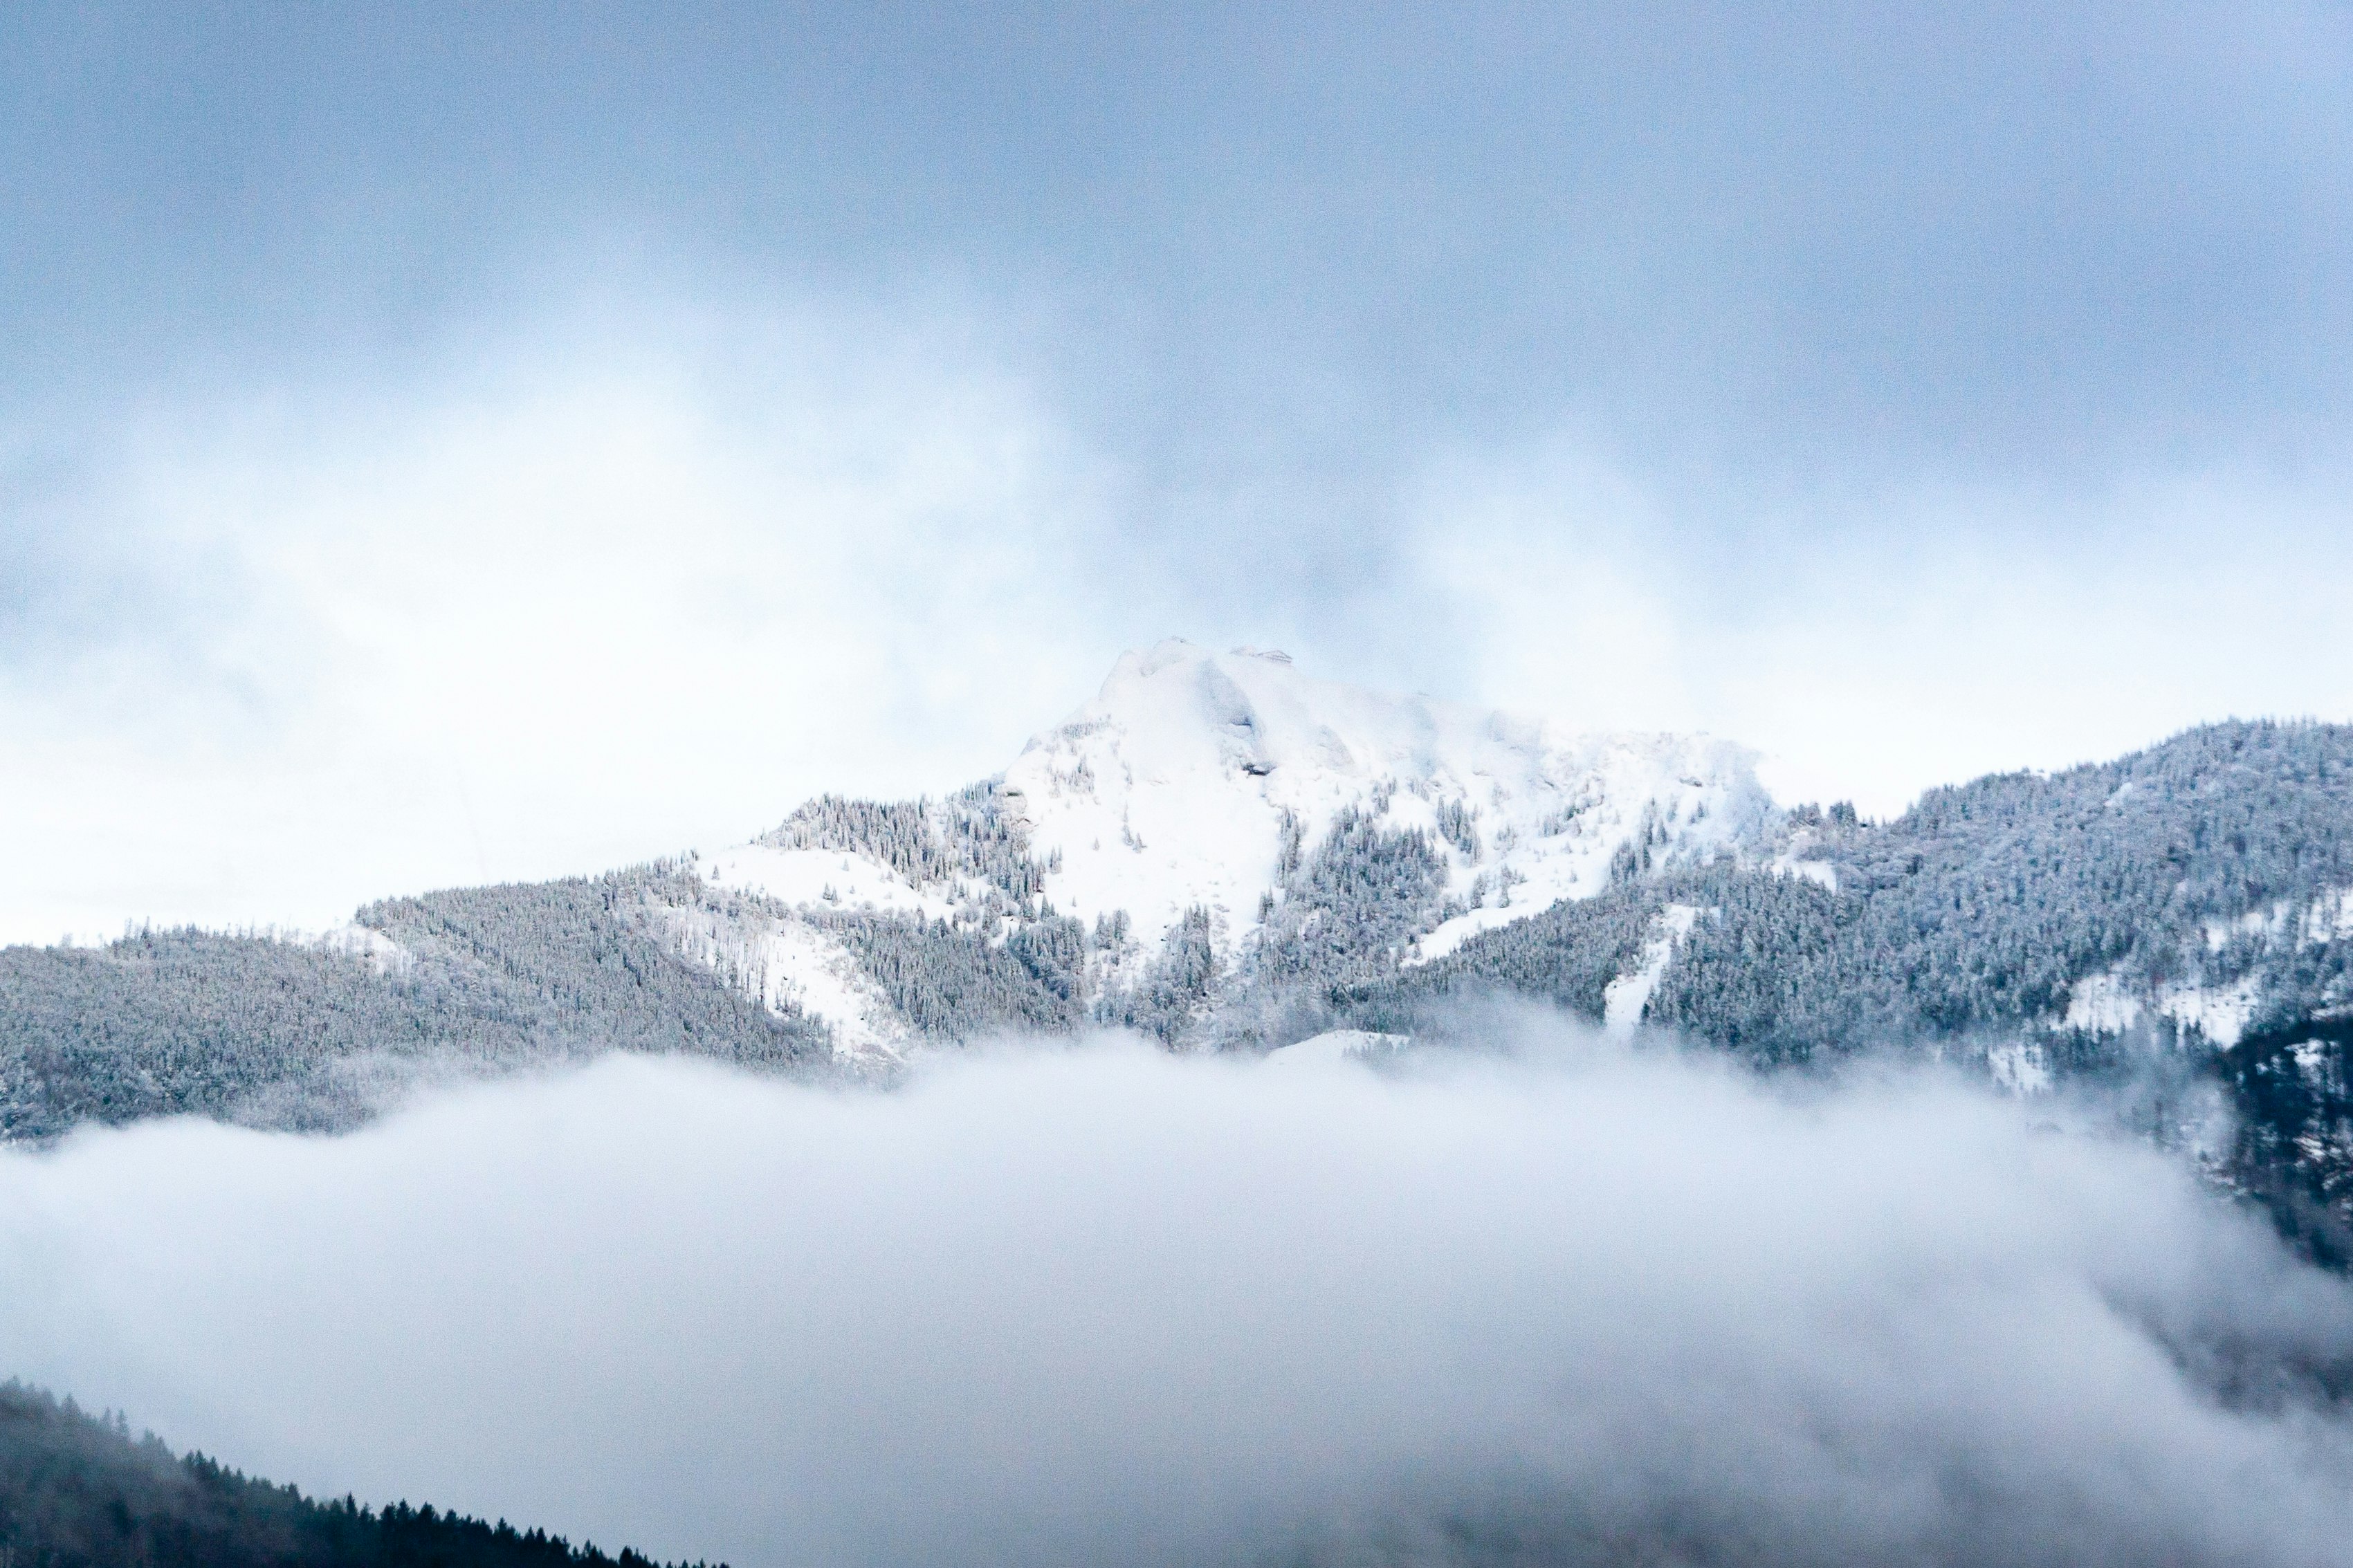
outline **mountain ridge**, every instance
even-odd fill
[[[1091,981],[1098,993],[1149,986],[1155,960],[1173,934],[1228,970],[1245,965],[1294,893],[1292,882],[1338,828],[1415,862],[1429,885],[1401,927],[1385,926],[1404,963],[1435,959],[1466,938],[1563,899],[1588,896],[1634,864],[1679,864],[1740,854],[1764,843],[1778,820],[1746,749],[1703,736],[1574,733],[1541,720],[1417,697],[1392,697],[1301,675],[1283,654],[1247,648],[1219,656],[1174,638],[1121,658],[1097,694],[1061,724],[1039,733],[1005,771],[942,800],[878,805],[822,796],[758,839],[692,862],[710,885],[801,911],[860,910],[941,921],[1035,919],[1041,909],[1092,923],[1102,959]],[[797,927],[699,935],[694,944],[713,963],[758,973],[761,995],[795,994],[860,1049],[890,1054],[893,1031],[818,921]]]
[[[1652,1025],[1764,1065],[1822,1063],[1887,1049],[1954,1062],[2012,1093],[2131,1081],[2164,1103],[2146,1121],[2321,1239],[2353,1250],[2353,1101],[2346,1094],[2346,1021],[2353,1016],[2353,726],[2247,721],[2200,727],[2112,762],[1943,785],[1890,821],[1769,800],[1743,749],[1700,736],[1577,736],[1540,721],[1317,681],[1262,650],[1218,655],[1174,641],[1122,658],[1095,697],[993,776],[942,798],[883,803],[820,795],[746,845],[589,878],[443,891],[367,905],[343,933],[308,944],[195,932],[147,933],[105,949],[0,950],[0,1136],[49,1139],[82,1123],[191,1112],[325,1131],[363,1121],[424,1076],[476,1076],[619,1050],[690,1053],[804,1076],[888,1080],[913,1056],[989,1036],[1128,1027],[1177,1049],[1266,1052],[1333,1030],[1441,1038],[1460,1002],[1489,992],[1534,998],[1610,1029]]]

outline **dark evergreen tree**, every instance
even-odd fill
[[[198,1453],[180,1458],[152,1434],[133,1440],[122,1417],[97,1417],[13,1381],[0,1386],[0,1560],[19,1568],[657,1568],[652,1561],[628,1548],[613,1558],[589,1543],[575,1547],[561,1537],[400,1502],[375,1510],[349,1499],[323,1502],[238,1472]]]

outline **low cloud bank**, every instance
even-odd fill
[[[2149,1152],[2029,1128],[2020,1109],[1931,1079],[1794,1093],[1663,1051],[1628,1053],[1527,1024],[1518,1055],[1381,1074],[1351,1065],[1181,1061],[1126,1046],[993,1053],[938,1064],[892,1093],[830,1093],[645,1059],[438,1096],[360,1134],[325,1141],[183,1123],[81,1137],[51,1154],[0,1157],[0,1365],[307,1489],[432,1501],[655,1551],[757,1564],[1318,1563],[2325,1563],[2353,1541],[2353,1291],[2292,1263],[2262,1229]]]

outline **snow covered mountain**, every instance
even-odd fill
[[[497,1072],[617,1051],[681,1052],[796,1075],[888,1076],[905,1054],[987,1037],[1126,1026],[1181,1049],[1280,1050],[1319,1036],[1331,1051],[1443,1041],[1479,1017],[1461,1002],[1494,993],[1533,999],[1608,1028],[1660,1026],[1764,1066],[1896,1049],[1968,1065],[2022,1093],[2084,1081],[2147,1100],[2129,1125],[2197,1152],[2325,1255],[2353,1265],[2353,726],[2234,722],[2201,727],[2114,762],[1939,787],[1891,822],[1767,800],[1741,749],[1703,738],[1604,734],[1308,678],[1281,655],[1169,643],[1122,658],[1094,698],[990,777],[939,800],[811,800],[759,839],[716,854],[538,884],[452,889],[368,905],[334,941],[295,942],[200,931],[142,932],[103,949],[0,949],[0,1138],[54,1138],[84,1122],[195,1112],[303,1129],[354,1126],[421,1075]]]
[[[1774,814],[1745,750],[1702,737],[1576,734],[1540,720],[1366,690],[1299,674],[1286,655],[1242,648],[1222,657],[1172,640],[1120,659],[1098,695],[1067,723],[1035,739],[1004,775],[999,797],[1051,866],[1044,889],[1059,907],[1086,918],[1124,910],[1143,941],[1158,941],[1189,908],[1207,907],[1222,950],[1248,941],[1307,847],[1322,843],[1345,812],[1366,812],[1381,827],[1425,833],[1445,856],[1444,920],[1416,938],[1413,958],[1436,957],[1475,931],[1606,885],[1613,858],[1630,843],[1663,863],[1715,858],[1759,841]]]
[[[1735,858],[1761,847],[1779,820],[1744,749],[1704,737],[1578,733],[1550,721],[1314,679],[1280,653],[1244,648],[1220,655],[1174,639],[1121,658],[1096,695],[1065,722],[1037,736],[1002,774],[944,801],[892,806],[825,799],[802,809],[774,834],[697,862],[706,883],[800,915],[680,910],[673,919],[686,950],[742,977],[757,994],[826,1018],[849,1051],[894,1050],[910,1037],[839,935],[836,915],[902,917],[1007,931],[1050,918],[1085,922],[1090,957],[1080,980],[1097,1000],[1150,987],[1176,942],[1236,984],[1262,965],[1277,933],[1297,939],[1313,919],[1358,961],[1409,967],[1451,952],[1466,938],[1651,868]],[[1349,889],[1315,875],[1344,845],[1382,868],[1381,918],[1343,923]],[[1195,1000],[1214,1011],[1214,986]]]

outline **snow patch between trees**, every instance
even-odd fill
[[[2071,987],[2063,1025],[2066,1028],[2117,1035],[2137,1025],[2144,1012],[2142,999],[2131,990],[2125,976],[2112,971],[2086,977]]]
[[[1630,1032],[1642,1022],[1648,1005],[1680,942],[1690,934],[1701,912],[1697,906],[1670,902],[1653,922],[1652,932],[1642,952],[1639,966],[1610,982],[1604,991],[1604,1027],[1618,1033]]]
[[[675,950],[780,1016],[802,1015],[823,1023],[830,1032],[837,1058],[878,1063],[900,1060],[911,1041],[911,1034],[881,990],[838,936],[803,920],[788,917],[727,915],[711,910],[662,905],[654,912]]]
[[[815,907],[947,919],[955,914],[955,905],[936,892],[914,888],[886,865],[863,855],[838,849],[786,848],[754,843],[733,847],[698,860],[696,868],[712,888],[754,894],[790,907]]]
[[[1270,1052],[1262,1060],[1266,1068],[1290,1069],[1363,1063],[1377,1060],[1411,1043],[1409,1036],[1345,1028],[1326,1032]]]
[[[1986,1061],[1991,1079],[2004,1090],[2021,1096],[2047,1093],[2053,1085],[2048,1053],[2038,1046],[2023,1041],[2011,1041],[1989,1049]]]
[[[406,974],[414,965],[416,956],[396,940],[381,931],[351,921],[308,938],[307,945],[364,962],[377,976]]]
[[[2227,1049],[2238,1044],[2259,1003],[2261,992],[2261,980],[2252,976],[2224,986],[2212,988],[2194,984],[2168,986],[2160,992],[2157,1003],[2158,1011],[2184,1027],[2195,1029],[2217,1049]]]

